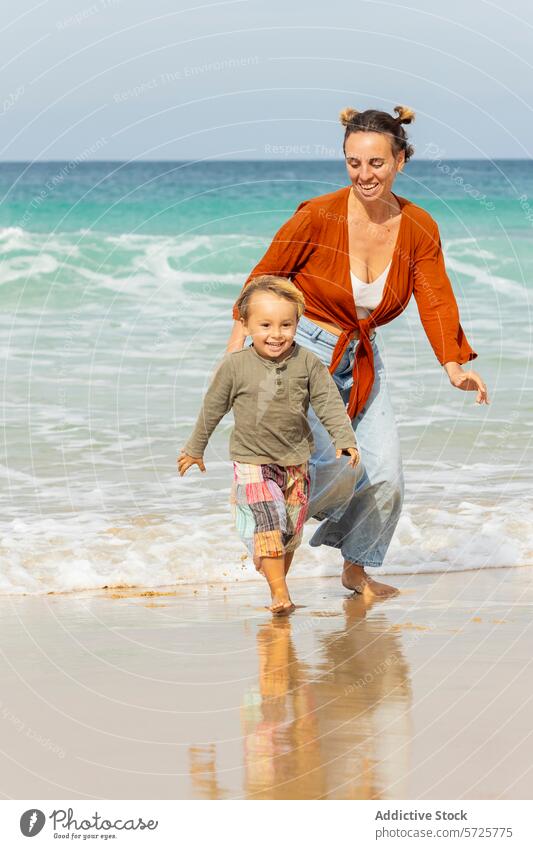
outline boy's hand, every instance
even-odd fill
[[[336,450],[336,458],[339,459],[343,454],[350,456],[349,464],[353,469],[360,461],[360,456],[358,450],[355,448],[349,447],[351,448],[339,449]]]
[[[194,465],[194,464],[198,465],[201,471],[205,473],[206,469],[203,461],[203,457],[193,457],[187,454],[182,450],[177,460],[177,466],[180,476],[183,476],[190,466]]]

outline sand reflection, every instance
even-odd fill
[[[315,648],[302,660],[295,649],[297,620],[273,621],[260,627],[257,637],[259,668],[259,687],[249,693],[241,710],[244,741],[244,797],[249,798],[278,799],[363,799],[402,798],[409,760],[411,692],[407,667],[398,634],[392,629],[385,612],[367,618],[369,607],[361,598],[345,600],[343,624],[317,636]]]

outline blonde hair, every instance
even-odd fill
[[[343,146],[344,151],[347,138],[354,132],[376,132],[388,135],[391,139],[391,144],[394,155],[397,156],[400,151],[404,150],[406,163],[414,153],[414,148],[408,141],[407,135],[401,124],[411,124],[415,118],[415,112],[409,107],[401,105],[394,107],[397,118],[384,111],[370,109],[361,112],[350,107],[343,109],[340,113],[340,122],[346,128]]]
[[[251,280],[243,289],[235,304],[241,318],[246,322],[248,319],[250,308],[250,303],[254,294],[258,292],[271,292],[276,295],[294,303],[297,310],[297,319],[299,319],[305,310],[305,300],[302,294],[293,283],[285,278],[274,275],[261,275]]]

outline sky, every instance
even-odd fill
[[[0,26],[2,101],[0,105],[0,161],[93,159],[102,160],[278,159],[336,159],[341,155],[342,131],[337,114],[346,106],[392,110],[397,103],[414,108],[417,121],[408,128],[418,158],[530,158],[533,147],[533,5],[525,0],[467,0],[388,2],[380,0],[326,0],[317,4],[306,0],[232,0],[206,3],[186,0],[22,0],[16,6],[5,1]]]

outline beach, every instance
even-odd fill
[[[337,578],[292,578],[291,591],[298,608],[291,617],[274,621],[266,609],[267,594],[265,582],[177,587],[117,588],[31,596],[4,596],[0,601],[3,631],[0,667],[2,777],[1,792],[4,798],[49,799],[524,799],[531,798],[533,751],[530,678],[533,601],[533,571],[529,567],[484,569],[394,576],[401,595],[369,606],[343,589]]]
[[[304,199],[335,191],[348,182],[342,161],[22,162],[0,164],[0,321],[3,343],[3,442],[0,546],[2,794],[9,798],[214,798],[440,799],[531,798],[530,697],[528,691],[533,549],[531,458],[531,214],[524,197],[533,197],[533,163],[522,160],[413,161],[397,179],[394,191],[426,209],[439,224],[446,263],[466,335],[479,356],[472,364],[488,384],[492,405],[477,408],[472,394],[452,389],[427,342],[415,303],[377,334],[399,431],[407,487],[402,514],[383,566],[374,576],[401,587],[401,596],[366,608],[341,588],[339,551],[307,545],[317,525],[310,519],[291,571],[291,593],[299,608],[287,621],[274,621],[265,609],[268,595],[232,525],[230,497],[232,467],[228,452],[232,413],[220,422],[205,453],[206,474],[194,469],[180,479],[175,460],[190,433],[232,327],[231,308],[245,280],[278,229]]]

